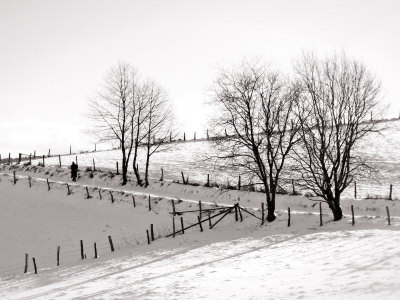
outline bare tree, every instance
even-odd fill
[[[148,81],[143,88],[143,94],[145,98],[146,107],[146,111],[144,124],[146,156],[145,169],[145,174],[144,178],[145,182],[145,186],[149,186],[149,170],[150,160],[153,155],[158,152],[165,151],[166,149],[166,144],[173,131],[173,127],[174,117],[172,111],[166,92],[158,84],[153,81]]]
[[[110,69],[105,78],[103,90],[89,103],[90,111],[89,117],[94,121],[94,127],[91,132],[95,134],[100,142],[117,142],[120,146],[122,154],[122,183],[124,186],[127,182],[127,173],[130,156],[132,151],[133,143],[132,119],[135,114],[134,105],[135,100],[136,80],[135,81],[136,74],[135,70],[127,63],[119,63],[118,65]]]
[[[226,164],[245,170],[251,176],[255,175],[261,181],[265,191],[268,215],[266,219],[270,222],[275,219],[275,207],[276,195],[284,165],[290,151],[297,140],[297,132],[298,126],[294,112],[300,91],[297,85],[292,83],[277,72],[273,72],[264,64],[245,61],[240,65],[230,70],[223,69],[215,83],[213,102],[217,105],[220,113],[215,120],[215,125],[222,131],[226,129],[230,134],[224,139],[216,143],[221,152],[219,158],[225,160]]]
[[[302,100],[299,104],[299,111],[305,112],[300,117],[302,141],[300,148],[296,148],[295,156],[299,166],[299,170],[306,186],[325,201],[332,211],[335,220],[340,220],[343,216],[340,204],[341,194],[357,176],[365,175],[368,170],[368,166],[363,158],[355,154],[355,150],[362,139],[368,134],[376,130],[376,118],[379,94],[381,85],[367,70],[366,66],[355,60],[348,59],[344,54],[321,60],[312,54],[304,54],[294,66],[303,89]]]

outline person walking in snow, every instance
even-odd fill
[[[78,169],[78,165],[76,164],[74,163],[76,162],[72,162],[70,169],[71,167],[71,175],[72,181],[74,181],[75,182],[77,177]]]

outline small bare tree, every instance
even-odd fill
[[[158,152],[165,151],[167,146],[166,144],[173,131],[173,126],[174,118],[167,94],[158,84],[153,81],[148,81],[143,88],[143,93],[146,105],[144,124],[143,124],[145,136],[145,148],[146,152],[145,173],[144,179],[145,183],[145,187],[149,185],[149,170],[150,160],[153,155]]]
[[[220,152],[219,158],[225,160],[226,164],[246,170],[252,176],[256,176],[261,182],[265,191],[268,215],[266,219],[270,222],[275,219],[275,207],[276,195],[284,166],[290,151],[297,140],[297,132],[298,126],[294,112],[300,91],[297,85],[292,83],[277,72],[273,72],[264,64],[245,61],[240,65],[232,70],[223,70],[215,83],[213,103],[217,105],[219,113],[215,120],[215,124],[221,131],[228,130],[231,134],[217,142]]]
[[[362,139],[368,134],[376,130],[377,108],[380,89],[380,83],[368,72],[366,67],[358,61],[348,59],[344,54],[321,60],[312,54],[304,54],[294,66],[302,86],[302,100],[299,104],[299,110],[304,113],[299,116],[302,140],[301,147],[296,148],[295,157],[298,163],[300,173],[307,187],[326,202],[332,211],[335,220],[340,220],[343,214],[340,204],[341,194],[357,176],[366,174],[368,166],[363,158],[355,154],[355,150]]]

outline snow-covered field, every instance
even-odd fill
[[[220,161],[205,160],[205,153],[209,156],[217,156],[216,151],[210,142],[202,140],[176,143],[175,146],[162,153],[155,154],[152,159],[150,167],[150,174],[152,178],[160,178],[160,169],[164,168],[164,178],[171,180],[181,180],[181,171],[184,172],[185,176],[189,176],[189,180],[201,183],[205,183],[207,179],[207,174],[210,174],[210,179],[219,183],[225,184],[229,183],[234,186],[237,185],[238,177],[241,173],[236,169],[223,167]],[[371,197],[388,197],[390,184],[393,184],[393,198],[400,198],[400,157],[397,150],[400,149],[400,120],[395,120],[377,125],[387,128],[379,134],[373,134],[363,143],[358,151],[374,166],[381,172],[380,176],[374,180],[369,179],[361,180],[357,183],[358,195],[359,198]],[[86,166],[91,167],[94,159],[97,168],[109,168],[115,170],[116,166],[116,162],[121,160],[121,155],[120,150],[111,150],[109,151],[103,151],[78,154],[78,162],[82,170]],[[69,166],[75,159],[75,155],[62,157],[62,165]],[[59,164],[59,157],[50,157],[45,160],[47,165],[55,166]],[[140,171],[144,171],[144,153],[139,151],[139,167]],[[354,198],[353,186],[350,186],[344,193],[343,197],[350,198]],[[34,160],[34,164],[38,164],[41,160]]]
[[[203,208],[215,207],[216,203],[226,205],[238,203],[260,217],[261,193],[217,189],[154,181],[147,190],[130,183],[123,187],[119,186],[120,177],[107,172],[82,171],[76,184],[71,184],[68,170],[55,168],[0,166],[0,240],[0,298],[5,299],[164,299],[206,298],[211,299],[268,299],[337,298],[354,299],[398,299],[400,295],[400,279],[397,274],[400,266],[400,205],[398,201],[378,200],[344,200],[342,205],[346,218],[334,223],[327,207],[323,205],[323,227],[319,225],[318,205],[301,196],[280,195],[277,200],[277,221],[261,226],[258,219],[243,213],[243,222],[236,222],[234,214],[230,214],[210,230],[207,222],[203,223],[203,232],[196,226],[173,238],[164,236],[172,232],[172,208],[171,199],[175,199],[176,211],[197,209],[199,200],[203,201]],[[148,246],[145,230],[149,228],[154,223],[156,239]],[[197,213],[184,213],[185,226],[197,222]],[[85,260],[80,259],[79,240],[84,240]],[[29,254],[28,274],[23,274],[25,253]],[[353,204],[356,216],[354,227],[351,223],[350,208]],[[112,236],[116,251],[111,253],[107,236]],[[61,246],[59,267],[56,266],[56,246]],[[32,257],[36,258],[39,274],[33,274]],[[391,226],[387,226],[386,205],[391,211]],[[291,227],[287,226],[287,207],[291,207]],[[97,243],[99,258],[94,259],[93,242]],[[15,169],[18,179],[14,186],[11,174]],[[69,182],[72,194],[67,196],[66,182]],[[148,210],[148,194],[151,198],[152,211]],[[180,229],[180,216],[176,216],[176,227]],[[33,177],[30,189],[26,175]],[[92,198],[86,200],[86,185]],[[110,190],[112,190],[115,202],[111,203]],[[46,178],[50,181],[50,192],[47,187]],[[135,197],[136,208],[131,197]]]

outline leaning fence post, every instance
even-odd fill
[[[132,195],[132,199],[134,208],[136,207],[136,204],[134,195]]]
[[[288,207],[288,227],[290,227],[291,218],[290,211],[290,207]]]
[[[114,252],[114,247],[113,242],[111,236],[108,236],[109,244],[110,244],[111,252]]]
[[[89,191],[87,186],[86,185],[87,199],[91,198],[90,197]]]
[[[84,251],[83,244],[83,240],[80,240],[80,244],[81,254],[81,258],[83,261],[84,257]]]
[[[93,258],[98,258],[97,251],[97,246],[95,241],[94,243],[94,247],[95,257]]]
[[[60,246],[58,246],[57,249],[57,266],[59,266],[60,258]]]
[[[102,195],[100,189],[98,191],[100,200],[102,200]]]
[[[47,177],[46,179],[47,184],[48,188],[48,191],[50,191],[50,185]]]
[[[212,227],[211,218],[211,214],[209,214],[208,217],[209,229],[213,228]]]
[[[389,227],[391,224],[390,218],[390,214],[388,206],[386,206],[387,218],[388,223]]]
[[[390,189],[389,196],[389,200],[392,200],[392,190],[393,186],[394,185],[390,184]]]
[[[149,232],[147,229],[146,231],[148,244],[150,244],[150,241]]]
[[[183,184],[187,184],[186,183],[184,176],[184,174],[181,170],[182,181],[183,179]]]
[[[320,226],[324,225],[323,224],[322,215],[322,204],[323,203],[319,202],[319,206],[320,220]]]
[[[34,257],[32,258],[34,266],[34,270],[35,274],[37,274],[37,270],[36,261]]]
[[[28,255],[26,252],[25,257],[25,262],[24,273],[27,273],[28,267]]]
[[[200,231],[203,232],[202,223],[201,224],[201,219],[198,215],[197,217],[198,219],[199,228],[200,226]]]
[[[235,220],[237,223],[238,219],[238,209],[237,204],[234,205],[235,211]]]
[[[354,213],[354,208],[352,204],[351,206],[352,220],[352,226],[356,225],[355,224]]]
[[[261,205],[262,218],[261,219],[261,225],[264,225],[264,217],[265,219],[264,212],[264,202],[262,202]]]

